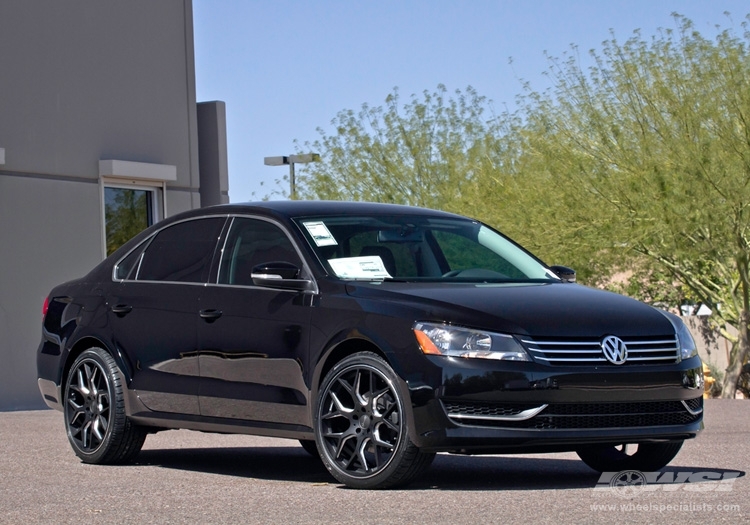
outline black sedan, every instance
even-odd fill
[[[483,454],[575,451],[585,463],[597,471],[659,470],[676,456],[684,440],[695,437],[702,428],[703,372],[693,339],[679,317],[622,296],[577,285],[572,269],[545,264],[493,229],[477,221],[444,212],[385,204],[283,201],[211,207],[180,214],[144,230],[83,277],[54,288],[45,303],[42,341],[38,353],[38,384],[46,404],[63,412],[70,444],[84,463],[124,463],[136,457],[148,433],[175,428],[263,435],[295,439],[321,459],[334,477],[352,488],[384,488],[405,484],[429,466],[436,452]]]

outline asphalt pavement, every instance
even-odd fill
[[[678,456],[662,473],[645,474],[647,485],[634,484],[630,473],[612,482],[587,468],[573,453],[513,456],[463,456],[439,455],[425,475],[404,489],[387,491],[352,490],[340,485],[326,472],[319,460],[310,456],[294,441],[248,436],[206,434],[190,431],[168,431],[149,436],[135,464],[126,466],[97,466],[80,463],[68,444],[60,411],[0,412],[0,523],[266,523],[449,524],[518,523],[539,525],[569,523],[750,523],[750,404],[747,400],[709,400],[706,404],[706,429],[697,439],[687,442]]]

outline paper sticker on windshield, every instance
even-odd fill
[[[390,274],[386,270],[382,260],[379,256],[363,256],[357,257],[331,259],[327,260],[338,277],[352,279],[378,279],[391,278]]]
[[[322,221],[317,221],[313,222],[306,222],[304,225],[313,239],[317,247],[337,245],[337,242],[326,226]]]

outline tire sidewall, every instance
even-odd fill
[[[329,472],[340,482],[350,487],[357,488],[377,488],[386,483],[398,468],[405,453],[410,443],[409,438],[406,396],[403,391],[398,377],[386,361],[376,354],[369,352],[361,352],[351,355],[338,362],[326,375],[321,385],[315,400],[313,418],[315,441],[322,461]],[[354,368],[363,366],[375,369],[384,376],[396,395],[400,421],[398,441],[395,449],[387,465],[371,476],[361,477],[355,477],[341,470],[333,458],[329,457],[325,443],[322,438],[321,420],[320,415],[321,406],[330,386],[338,376]]]
[[[64,399],[66,404],[64,411],[66,432],[70,443],[77,456],[88,463],[98,463],[108,451],[110,443],[115,426],[117,398],[118,394],[115,387],[117,369],[111,357],[103,350],[99,348],[92,348],[81,353],[70,368],[66,378]],[[107,430],[99,446],[92,451],[81,450],[72,434],[70,426],[67,405],[71,379],[78,367],[85,361],[94,362],[106,374],[107,384],[107,391],[109,398],[109,413]]]

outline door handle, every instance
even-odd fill
[[[122,304],[118,304],[111,307],[111,311],[119,317],[123,317],[132,311],[133,307],[130,305]]]
[[[219,310],[215,309],[203,309],[205,310],[200,310],[199,314],[201,318],[205,320],[206,322],[211,323],[222,316],[223,312]]]

